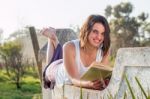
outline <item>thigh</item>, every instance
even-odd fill
[[[60,59],[58,60],[57,60],[51,63],[48,67],[46,71],[46,78],[47,76],[48,80],[53,81],[55,81],[56,72],[59,66],[62,66],[60,65],[64,62],[62,61],[64,60]]]

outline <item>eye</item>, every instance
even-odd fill
[[[101,35],[104,35],[104,32],[102,32]]]
[[[97,30],[93,29],[92,32],[98,34],[99,32]]]

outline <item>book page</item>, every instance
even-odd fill
[[[112,70],[105,69],[101,68],[98,68],[94,66],[92,67],[90,67],[87,72],[86,72],[81,76],[81,80],[90,81],[98,80],[99,78],[99,80],[104,79],[109,76],[111,75],[112,71]]]

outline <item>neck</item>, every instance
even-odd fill
[[[83,49],[86,53],[92,53],[90,54],[97,52],[98,48],[91,45],[87,43]]]

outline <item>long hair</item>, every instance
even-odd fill
[[[102,49],[104,53],[104,55],[108,52],[110,45],[110,28],[108,23],[106,19],[104,19],[106,18],[100,15],[90,15],[87,19],[86,21],[81,28],[80,32],[80,36],[79,36],[81,44],[81,47],[85,47],[85,46],[87,42],[89,33],[91,32],[93,27],[95,23],[100,23],[104,26],[105,30],[104,37],[103,45]]]

